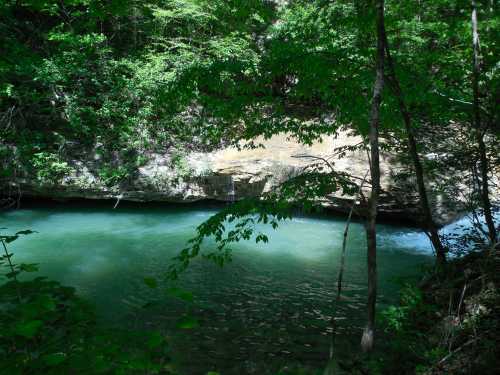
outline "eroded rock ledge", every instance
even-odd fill
[[[341,133],[334,137],[326,138],[323,142],[314,144],[310,147],[301,145],[283,136],[277,136],[262,142],[264,148],[238,151],[235,147],[208,153],[195,152],[186,156],[184,168],[180,170],[172,165],[170,155],[154,153],[148,154],[148,162],[137,170],[135,174],[115,186],[108,186],[92,171],[96,170],[91,154],[87,160],[68,160],[73,172],[56,184],[52,184],[33,179],[26,178],[8,182],[11,187],[15,185],[24,196],[63,199],[77,198],[92,199],[111,199],[135,201],[191,202],[205,200],[231,201],[247,197],[257,197],[297,173],[309,163],[310,159],[296,157],[303,154],[330,158],[336,148],[358,144],[360,139]],[[416,222],[418,218],[415,184],[407,181],[405,190],[397,185],[394,178],[400,168],[394,155],[382,154],[381,163],[381,186],[384,192],[381,197],[380,214],[387,217]],[[362,179],[368,168],[365,152],[360,151],[352,151],[342,158],[331,158],[335,170],[347,172]],[[456,210],[452,210],[447,206],[448,198],[442,195],[431,195],[436,221],[441,225],[451,222],[460,214]],[[326,207],[336,211],[348,211],[354,198],[337,195],[321,203]]]

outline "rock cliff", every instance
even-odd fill
[[[23,196],[30,196],[59,199],[83,198],[88,199],[106,199],[140,201],[190,202],[204,200],[230,201],[248,197],[256,197],[268,191],[305,167],[312,159],[298,157],[305,155],[324,157],[329,159],[337,171],[344,171],[362,179],[367,171],[368,165],[365,151],[348,151],[343,157],[332,157],[334,151],[342,147],[359,144],[360,138],[340,133],[333,137],[329,137],[310,146],[304,146],[282,135],[266,140],[261,140],[262,148],[241,150],[231,147],[212,152],[191,152],[183,156],[182,165],[172,163],[172,154],[148,153],[146,163],[121,182],[110,186],[96,173],[98,161],[96,156],[89,152],[87,159],[73,159],[68,161],[72,171],[56,183],[30,178],[19,178],[10,182],[10,190],[15,186]],[[383,192],[380,207],[380,212],[382,216],[411,221],[418,221],[416,184],[406,180],[404,189],[394,177],[401,168],[394,155],[383,153],[381,159],[381,185]],[[437,223],[445,224],[456,218],[459,213],[447,207],[447,197],[443,195],[430,194]],[[353,197],[336,195],[320,203],[326,207],[338,211],[347,211],[351,204]]]

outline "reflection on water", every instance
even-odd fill
[[[40,273],[77,288],[79,293],[95,302],[105,324],[129,324],[164,330],[171,336],[175,358],[188,374],[203,374],[213,369],[225,374],[274,374],[282,365],[297,362],[314,367],[321,367],[327,359],[333,296],[344,223],[342,219],[299,218],[285,223],[276,231],[269,230],[270,240],[267,244],[248,242],[235,245],[233,262],[222,268],[201,259],[195,261],[178,283],[182,287],[193,292],[195,298],[192,305],[167,296],[164,290],[151,290],[142,282],[144,276],[162,277],[173,257],[193,234],[196,226],[216,211],[199,208],[130,208],[123,206],[116,210],[94,207],[61,207],[13,211],[0,215],[0,227],[8,227],[9,232],[28,228],[40,232],[14,242],[11,247],[18,262],[40,262]],[[425,235],[411,228],[379,225],[379,277],[380,305],[396,302],[401,278],[418,275],[420,265],[430,264],[431,247]],[[346,264],[344,298],[337,313],[342,334],[338,340],[340,351],[347,351],[357,345],[364,316],[366,281],[365,236],[362,224],[355,223],[351,226]],[[200,328],[180,332],[175,327],[176,320],[185,313],[194,314],[200,322]],[[153,299],[161,299],[161,305],[148,310],[140,309],[143,304]]]

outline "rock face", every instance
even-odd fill
[[[312,159],[298,157],[306,155],[328,158],[337,171],[343,171],[362,179],[368,168],[366,153],[362,151],[347,152],[343,158],[331,156],[341,147],[357,145],[361,140],[341,132],[335,137],[326,138],[320,143],[316,143],[311,146],[304,146],[284,136],[277,136],[261,142],[264,148],[238,150],[234,148],[228,148],[208,153],[193,152],[185,156],[180,166],[173,163],[172,155],[164,154],[148,154],[148,162],[120,183],[109,187],[96,172],[95,161],[92,154],[88,160],[69,160],[73,172],[55,184],[33,179],[20,179],[10,183],[19,187],[24,196],[30,196],[60,199],[78,198],[93,199],[109,199],[139,201],[189,202],[205,200],[232,201],[247,197],[257,197],[294,175],[310,163]],[[416,185],[410,182],[403,191],[396,185],[394,177],[399,167],[393,155],[381,154],[381,185],[383,192],[379,211],[383,216],[412,221],[418,220],[418,210],[416,206]],[[456,218],[457,213],[449,211],[446,207],[446,198],[442,196],[432,196],[435,215],[438,222],[444,224]],[[353,197],[336,195],[321,203],[328,208],[338,211],[348,211],[351,205]]]

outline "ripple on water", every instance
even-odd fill
[[[121,210],[86,209],[22,210],[0,215],[1,224],[15,230],[31,228],[40,233],[14,243],[12,248],[18,259],[41,263],[41,273],[73,286],[81,293],[95,302],[106,325],[114,323],[136,325],[163,330],[170,335],[175,356],[189,374],[205,374],[210,370],[217,370],[225,375],[249,373],[273,374],[284,364],[294,361],[313,366],[324,363],[328,355],[338,262],[344,225],[343,220],[301,218],[285,223],[276,231],[265,229],[271,241],[265,246],[251,242],[234,244],[234,260],[222,269],[205,261],[195,261],[176,286],[192,291],[195,298],[191,304],[166,296],[164,291],[149,289],[142,281],[145,276],[162,278],[172,259],[194,233],[196,226],[212,214],[211,210]],[[354,222],[350,230],[342,299],[335,312],[339,335],[338,340],[339,350],[347,352],[357,343],[363,322],[366,293],[365,236],[362,225]],[[393,296],[399,287],[394,278],[413,274],[417,268],[414,264],[429,262],[429,245],[424,235],[411,229],[380,226],[380,293]],[[185,314],[194,315],[200,322],[200,328],[181,332],[175,328],[176,321]],[[162,303],[148,310],[141,308],[145,303],[155,299]]]

